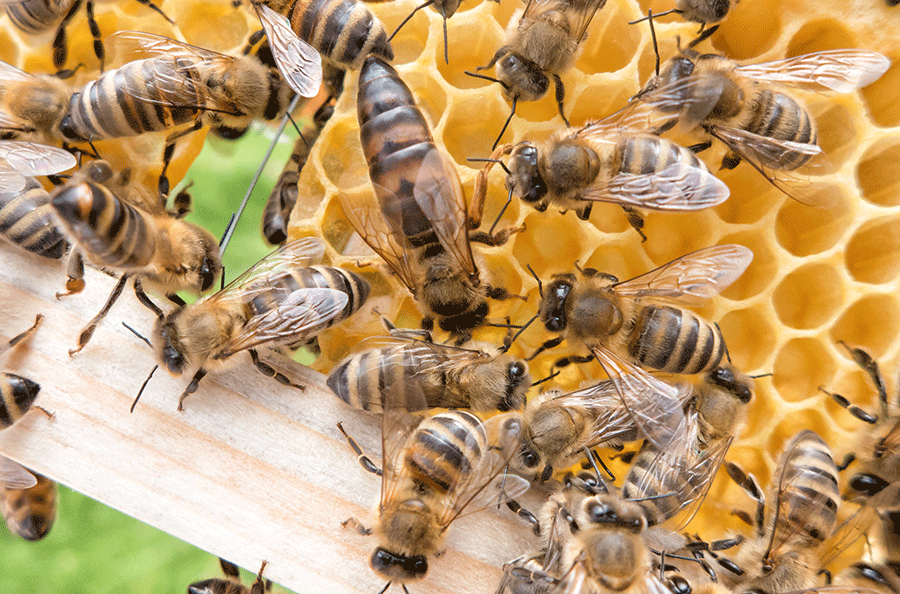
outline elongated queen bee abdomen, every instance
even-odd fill
[[[28,177],[25,188],[16,192],[0,192],[0,233],[13,243],[30,252],[52,259],[59,259],[64,254],[67,244],[64,236],[56,226],[52,214],[53,210],[50,204],[50,195],[36,179]]]

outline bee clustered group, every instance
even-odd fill
[[[833,576],[841,591],[900,591],[898,408],[870,353],[885,361],[895,351],[898,320],[892,235],[896,189],[895,93],[897,49],[875,23],[888,7],[874,4],[840,24],[827,8],[746,2],[697,17],[700,7],[678,4],[683,17],[644,19],[648,7],[627,1],[474,3],[415,15],[390,39],[356,3],[343,25],[366,44],[322,43],[332,32],[303,1],[267,3],[325,55],[326,97],[268,203],[263,234],[280,248],[232,284],[201,303],[164,313],[142,287],[177,301],[177,290],[210,291],[219,275],[218,245],[206,230],[180,220],[190,204],[167,198],[169,183],[181,177],[199,143],[176,131],[205,125],[224,138],[241,136],[252,118],[273,120],[285,111],[289,91],[275,64],[302,86],[317,79],[295,55],[296,42],[273,41],[269,65],[251,75],[271,82],[266,106],[251,107],[247,89],[219,79],[249,40],[255,15],[285,33],[258,5],[215,7],[223,27],[195,29],[203,3],[161,7],[147,28],[125,0],[96,14],[103,34],[134,28],[145,32],[115,34],[116,52],[143,51],[149,63],[120,65],[121,77],[75,70],[75,80],[94,81],[102,110],[87,102],[92,88],[39,77],[62,101],[50,127],[26,129],[9,91],[39,80],[7,64],[0,75],[4,138],[75,144],[86,156],[79,172],[51,193],[56,225],[90,262],[134,277],[137,294],[159,319],[154,335],[159,361],[173,373],[196,372],[178,404],[201,386],[207,367],[246,349],[259,370],[289,386],[293,381],[258,359],[255,348],[270,343],[294,349],[315,339],[329,387],[349,405],[382,413],[384,444],[380,468],[344,433],[365,467],[384,481],[371,567],[391,585],[423,579],[455,517],[502,500],[538,533],[529,553],[506,564],[498,592],[604,592],[646,588],[662,593],[704,589],[787,593],[819,588],[832,580],[822,572],[871,526],[874,554]],[[53,175],[66,168],[64,155],[7,144],[3,174]],[[728,539],[711,517],[738,506],[744,491],[756,504],[755,514],[737,513],[745,535]],[[532,480],[553,487],[547,502],[532,514],[514,501]],[[414,7],[400,1],[368,8],[396,27]],[[56,68],[97,63],[92,45],[69,41],[72,55]],[[36,391],[6,399],[10,424],[32,403]],[[14,59],[30,73],[45,72],[21,45]],[[81,291],[77,258],[72,257],[67,293]],[[208,337],[198,330],[209,316],[228,318]],[[534,52],[533,23],[553,42]],[[73,351],[84,349],[99,320],[93,321]],[[22,236],[15,244],[50,232],[47,224]],[[363,353],[350,345],[382,333]],[[39,158],[58,161],[53,172],[37,168]],[[172,246],[154,248],[152,238],[165,235]],[[348,76],[331,69],[342,56]],[[58,236],[49,255],[63,256]],[[43,193],[31,185],[14,196]],[[324,256],[334,267],[312,266]]]

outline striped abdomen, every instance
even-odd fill
[[[692,486],[687,471],[681,475],[671,472],[662,477],[656,469],[661,462],[659,450],[652,446],[649,441],[645,441],[634,460],[622,486],[622,495],[627,499],[639,500],[639,505],[643,508],[649,526],[660,524],[677,514],[690,495]],[[667,452],[667,455],[688,456],[688,452]]]
[[[35,381],[11,373],[3,372],[0,375],[0,423],[0,430],[9,427],[27,412],[37,397],[40,387]]]
[[[88,258],[99,265],[123,269],[138,269],[148,265],[155,255],[157,239],[156,226],[149,216],[118,199],[106,188],[92,182],[83,182],[74,186],[65,188],[53,197],[51,203],[63,228],[73,241],[77,243]]]
[[[0,489],[0,501],[4,518],[10,531],[28,541],[36,541],[45,537],[49,532],[55,520],[56,515],[58,491],[56,483],[44,476],[34,473],[38,484],[28,489]]]
[[[426,164],[426,156],[437,150],[425,118],[415,103],[413,94],[391,66],[379,59],[370,57],[361,69],[358,98],[358,118],[360,126],[360,138],[376,194],[387,219],[394,222],[399,217],[403,232],[415,247],[437,242],[431,223],[416,202],[413,192],[423,166],[438,167],[439,163],[432,159]],[[453,200],[451,184],[459,180],[448,179],[445,189],[447,204]],[[443,178],[443,171],[439,170],[434,173]]]
[[[778,505],[778,517],[773,542],[783,542],[788,536],[801,537],[813,546],[827,539],[832,533],[836,525],[838,505],[840,501],[837,469],[829,448],[815,432],[806,429],[794,437],[786,448],[774,478],[779,484],[778,496],[768,513],[772,514]]]
[[[791,97],[786,94],[763,89],[756,96],[751,104],[754,110],[753,119],[744,127],[748,131],[769,138],[808,144],[816,144],[817,138],[815,124],[808,112]],[[802,153],[785,151],[776,158],[763,164],[773,168],[783,170],[792,170],[805,164],[812,156]]]
[[[290,6],[287,16],[295,33],[302,39],[318,50],[322,57],[344,68],[358,69],[369,54],[381,55],[388,60],[393,60],[393,52],[382,23],[363,2],[356,0],[296,0]]]
[[[428,418],[422,422],[411,437],[403,461],[408,470],[411,479],[441,494],[449,493],[475,468],[479,466],[480,459],[487,447],[487,438],[480,420],[472,414],[462,411],[450,411]]]
[[[74,140],[92,140],[133,136],[148,132],[160,131],[191,121],[205,104],[204,96],[192,90],[204,88],[195,70],[186,67],[183,60],[156,58],[129,62],[120,68],[107,72],[72,95],[68,113],[59,127],[65,137]],[[186,81],[186,75],[197,80]],[[147,98],[142,101],[135,96]],[[178,81],[190,83],[182,85]]]
[[[21,30],[30,34],[37,34],[59,25],[75,2],[75,0],[23,0],[17,3],[6,6],[6,11],[12,23]]]
[[[690,311],[668,306],[648,306],[643,307],[636,321],[634,330],[628,343],[629,353],[634,360],[648,368],[672,373],[695,374],[710,370],[719,364],[725,352],[724,339],[718,329]]]
[[[26,250],[48,258],[59,259],[65,252],[67,244],[64,236],[55,225],[50,204],[50,196],[34,178],[27,178],[25,189],[15,192],[0,192],[0,233],[13,243]]]

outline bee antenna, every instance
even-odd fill
[[[152,348],[152,345],[150,341],[127,323],[123,321],[121,324],[129,330],[150,347]]]
[[[675,8],[666,11],[654,14],[648,10],[648,17],[642,17],[638,19],[633,21],[628,21],[630,25],[639,23],[643,21],[648,19],[652,21],[652,18],[664,16],[670,14],[681,14],[684,12],[682,10]]]
[[[533,387],[543,383],[559,375],[562,372],[558,369],[552,373],[548,376],[540,380],[535,381],[530,385]]]
[[[434,0],[427,0],[426,2],[416,7],[396,28],[387,39],[387,42],[390,43],[394,37],[405,24],[420,10],[432,4],[433,4]],[[446,36],[444,41],[446,42]],[[446,50],[446,43],[445,47]]]
[[[229,223],[221,242],[219,251],[220,257],[224,254],[228,244],[232,236],[237,223],[240,219],[252,193],[275,147],[287,124],[289,118],[289,114],[295,109],[300,99],[300,95],[296,94],[290,104],[285,115],[282,119],[273,139],[264,156],[261,163],[252,180],[247,192],[242,201],[236,213],[233,224]]]
[[[493,236],[494,230],[497,225],[510,204],[512,200],[513,187],[514,186],[510,185],[509,191],[506,203],[504,205],[491,226],[488,232],[488,234]]]
[[[510,339],[508,345],[501,346],[501,352],[506,352],[516,339],[531,325],[538,316],[538,314],[536,314],[523,325]]]
[[[719,29],[719,23],[708,29],[701,29],[698,36],[688,44],[687,48],[692,48],[707,39]]]
[[[99,152],[93,144],[91,140],[89,139],[86,141],[93,151],[94,154],[90,156],[96,159],[100,159],[102,158],[99,154]]]
[[[540,279],[533,270],[530,265],[531,264],[526,264],[527,269],[535,279],[538,284],[539,294],[543,299],[542,283]]]
[[[748,377],[752,378],[753,379],[758,379],[760,378],[773,376],[773,372],[767,372],[769,373],[765,373],[756,375],[749,375]]]
[[[648,20],[655,56],[655,73],[658,78],[660,71],[660,57],[655,29],[653,22],[653,14],[652,9],[648,9]]]
[[[726,343],[723,340],[723,345],[725,353],[726,358],[729,364],[732,364],[732,360]],[[714,322],[716,329],[719,333],[720,336],[722,336],[722,332],[720,327],[718,323]]]
[[[509,91],[510,89],[508,84],[503,81],[496,78],[468,71],[464,71],[464,73],[475,78],[479,78],[500,84],[505,90]]]
[[[583,447],[584,450],[591,464],[596,477],[603,485],[606,488],[605,482],[601,474],[598,464],[602,467],[604,472],[609,476],[612,481],[616,481],[616,477],[611,472],[602,460],[591,448]]]
[[[510,113],[493,146],[492,145],[492,150],[496,149],[512,118],[515,113],[517,102],[518,97],[514,97],[512,101],[511,109]]]
[[[441,10],[441,14],[443,18],[443,27],[444,49],[445,64],[449,64],[448,51],[447,19],[445,6],[442,2],[440,6]]]
[[[466,160],[470,162],[487,162],[499,164],[504,171],[509,175],[512,173],[501,159],[489,158],[466,157]]]
[[[384,594],[388,589],[391,585],[392,583],[390,580],[378,594]]]
[[[130,413],[134,413],[133,412],[146,386],[159,366],[155,365],[152,369],[148,376],[144,381],[141,386],[137,395],[132,404],[130,408]]]

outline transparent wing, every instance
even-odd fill
[[[258,16],[267,36],[274,57],[279,70],[291,88],[302,97],[313,97],[317,94],[322,82],[322,69],[321,58],[317,50],[296,35],[290,27],[286,18],[262,3],[255,3]]]
[[[0,61],[0,81],[27,81],[34,80],[36,77],[5,62]]]
[[[246,291],[252,291],[265,290],[266,285],[274,284],[275,277],[319,262],[324,254],[325,246],[323,241],[314,237],[306,237],[292,240],[266,256],[232,281],[221,290],[209,298],[212,299],[227,299]]]
[[[420,167],[413,191],[416,203],[431,224],[442,246],[464,270],[471,275],[477,272],[469,243],[466,225],[467,209],[458,174],[451,163],[437,148],[427,154]]]
[[[710,298],[718,294],[740,277],[752,260],[753,254],[751,250],[743,246],[732,244],[727,244],[698,250],[661,266],[654,270],[629,280],[613,285],[612,290],[619,295],[632,298],[646,298],[688,306],[701,306]]]
[[[596,12],[605,5],[606,0],[571,0],[571,6],[569,10],[572,17],[572,29],[573,35],[572,39],[579,43],[586,37],[586,30]]]
[[[17,171],[22,176],[52,175],[75,167],[77,161],[71,153],[62,149],[35,143],[19,141],[0,141],[0,158],[8,165]]]
[[[170,56],[177,59],[184,58],[196,61],[208,61],[219,60],[225,62],[233,62],[236,58],[217,52],[196,46],[157,34],[138,31],[117,31],[107,37],[105,42],[123,53],[123,57],[138,58]]]
[[[16,169],[1,161],[0,162],[0,191],[7,193],[13,193],[21,191],[27,183],[27,179],[19,173]]]
[[[37,479],[32,473],[19,464],[7,458],[0,456],[0,487],[10,489],[27,489],[33,487],[37,484]]]
[[[833,561],[853,543],[868,532],[872,525],[879,521],[881,514],[888,511],[895,511],[900,505],[900,481],[895,481],[876,495],[866,500],[859,509],[837,527],[834,532],[823,544],[821,548],[821,558],[823,568]]]
[[[381,208],[371,200],[366,200],[358,204],[351,204],[345,194],[339,192],[339,198],[345,214],[353,227],[365,242],[379,255],[400,278],[414,295],[418,276],[414,262],[407,249],[408,243],[402,231],[402,227],[397,221],[392,227],[386,219]]]
[[[382,466],[383,470],[380,505],[381,510],[388,506],[394,497],[394,491],[407,479],[406,472],[407,467],[404,463],[404,453],[412,434],[425,417],[407,412],[405,399],[399,393],[387,391],[385,395],[384,409],[382,417]]]
[[[745,76],[759,81],[813,87],[823,87],[841,93],[849,93],[870,84],[882,76],[891,65],[890,59],[876,52],[860,49],[841,49],[813,53],[786,59],[758,64],[738,66],[737,70]]]
[[[141,60],[141,76],[128,76],[123,78],[122,90],[131,97],[145,103],[175,108],[186,108],[202,110],[207,108],[208,90],[202,82],[191,76],[187,76],[175,58],[160,57]]]

